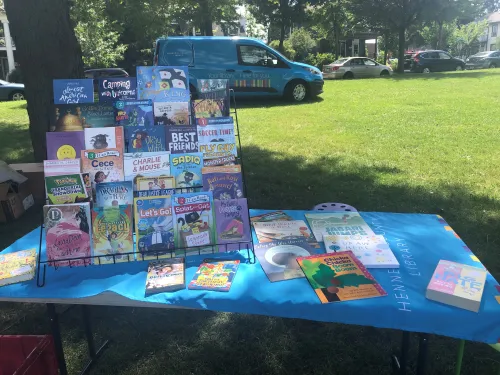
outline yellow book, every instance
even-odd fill
[[[35,271],[37,254],[35,249],[19,251],[0,255],[0,286],[2,286],[17,283],[33,279],[35,275]]]

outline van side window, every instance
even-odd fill
[[[238,45],[238,54],[239,64],[242,65],[257,66],[274,68],[275,67],[281,67],[282,64],[279,58],[267,50],[263,48],[256,46],[242,45]]]

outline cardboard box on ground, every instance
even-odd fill
[[[7,222],[15,220],[21,216],[28,209],[34,204],[34,200],[31,188],[34,181],[30,181],[28,177],[18,172],[13,168],[2,161],[0,161],[0,222]],[[42,169],[42,177],[43,175],[43,167]],[[42,183],[42,185],[42,191],[44,188]]]

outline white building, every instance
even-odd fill
[[[15,68],[14,52],[16,48],[11,37],[10,33],[9,22],[3,6],[0,6],[0,20],[3,26],[4,37],[0,37],[0,77],[5,78],[9,72]]]
[[[497,36],[499,32],[500,24],[500,12],[496,12],[488,15],[488,33],[486,43],[486,50],[489,51],[500,49],[497,46]]]

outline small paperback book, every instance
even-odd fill
[[[375,235],[375,234],[361,216],[356,212],[324,212],[320,213],[316,212],[311,212],[304,214],[317,240],[321,242],[323,241],[323,234],[334,235]]]
[[[31,249],[29,250],[25,250],[14,252],[3,254],[5,253],[0,254],[0,286],[18,283],[30,280],[34,278],[36,265],[37,254],[36,249]]]
[[[179,126],[167,126],[165,130],[166,134],[166,144],[167,150],[172,154],[193,153],[198,152],[198,142],[197,127],[194,125],[181,125]]]
[[[127,127],[137,127],[148,128],[154,126],[153,111],[153,106],[151,100],[129,100],[125,101],[118,101],[114,103],[114,121],[116,125]]]
[[[227,105],[227,100],[223,99],[199,99],[192,101],[193,112],[194,118],[208,118],[229,116],[229,109]]]
[[[220,251],[227,251],[245,249],[244,243],[251,241],[251,233],[247,200],[248,199],[243,198],[239,199],[219,200],[214,200],[215,218],[217,233],[217,241]],[[223,246],[222,244],[232,244],[234,245]]]
[[[159,258],[170,258],[175,247],[174,242],[174,230],[172,210],[172,201],[170,196],[160,196],[154,197],[134,198],[134,215],[136,235],[136,256],[137,260],[153,260]]]
[[[192,252],[194,254],[201,252],[212,252],[212,247],[202,250],[198,248],[190,250],[185,248],[197,247],[214,244],[215,234],[215,229],[213,219],[213,201],[212,194],[208,192],[201,192],[197,193],[191,193],[177,194],[172,197],[172,203],[174,216],[175,230],[174,229],[176,249],[186,249],[186,253]]]
[[[205,290],[227,292],[229,291],[239,266],[240,260],[227,260],[225,261],[221,261],[205,262],[200,265],[193,278],[189,284],[187,289],[196,290]]]
[[[137,96],[136,87],[136,78],[132,77],[123,77],[113,78],[108,77],[104,78],[99,78],[99,102],[112,102],[120,100],[135,100]]]
[[[81,162],[79,158],[77,159],[53,160],[44,160],[43,165],[44,163],[44,176],[46,177],[53,176],[57,176],[71,174],[76,174],[81,173]]]
[[[142,177],[162,177],[171,176],[170,163],[170,152],[156,152],[154,153],[150,152],[148,153],[125,153],[124,158],[124,167],[125,181],[134,181],[134,191],[137,191],[137,178]]]
[[[222,200],[243,198],[243,184],[241,170],[241,165],[233,165],[231,166],[226,166],[206,167],[202,168],[203,187],[204,191],[211,191],[213,194],[214,200]]]
[[[185,262],[184,258],[171,258],[173,259],[168,259],[150,262],[148,266],[145,295],[147,296],[158,293],[170,292],[186,288],[185,287]]]
[[[89,173],[90,178],[94,191],[97,184],[107,182],[118,182],[124,180],[123,161],[123,154],[121,150],[117,149],[109,149],[105,150],[84,150],[81,152],[82,168],[82,172]]]
[[[54,104],[87,103],[94,103],[94,94],[93,79],[53,79],[53,84]]]
[[[479,312],[482,296],[486,282],[487,270],[444,260],[440,260],[426,290],[426,298],[449,305],[475,312]]]
[[[134,259],[133,254],[124,254],[133,252],[132,221],[132,206],[128,205],[121,205],[110,207],[93,207],[92,216],[93,229],[92,231],[94,256],[100,256],[94,259],[94,264],[105,264],[130,261]]]
[[[289,221],[294,220],[292,217],[282,211],[275,211],[273,212],[267,213],[255,216],[252,216],[250,219],[252,223],[257,222],[262,222],[283,221]]]
[[[369,236],[362,236],[358,235],[348,236],[339,236],[323,235],[325,248],[328,253],[340,251],[345,251],[349,250],[353,252],[356,257],[362,262],[365,267],[370,268],[399,268],[399,263],[393,253],[383,236],[379,235]]]
[[[47,205],[43,207],[44,221],[44,225],[46,237],[46,253],[49,261],[49,265],[57,267],[64,266],[75,266],[81,266],[90,264],[92,235],[91,234],[91,220],[90,203],[81,203],[58,205]],[[69,261],[68,262],[67,258],[83,258]]]
[[[150,99],[156,102],[188,102],[190,98],[188,66],[139,66],[136,68],[138,99]]]
[[[273,282],[305,277],[297,261],[297,257],[306,257],[314,254],[314,251],[304,239],[296,239],[294,240],[280,240],[264,243],[254,244],[254,248],[255,254],[260,264],[270,281]]]
[[[223,99],[227,100],[228,105],[226,106],[229,108],[229,79],[197,79],[197,90],[200,98],[205,99]]]
[[[320,247],[315,238],[311,233],[306,223],[302,220],[292,220],[288,221],[254,222],[253,224],[259,243],[269,242],[277,240],[292,240],[303,239],[307,241],[312,247],[316,248]]]
[[[124,205],[128,205],[133,206],[134,201],[133,200],[134,197],[133,192],[133,185],[131,181],[121,181],[117,182],[110,182],[100,183],[96,185],[96,205],[100,207],[114,207]]]
[[[141,177],[137,178],[137,197],[150,197],[175,194],[175,181],[173,177],[169,176],[163,177]]]
[[[84,132],[86,149],[92,149],[101,151],[107,149],[117,149],[123,152],[125,143],[124,140],[124,134],[123,127],[119,126],[114,127],[104,128],[87,128]]]
[[[45,183],[49,204],[60,204],[84,202],[88,199],[86,186],[81,174],[69,174],[71,175],[50,176],[45,178]]]
[[[131,127],[125,127],[124,131],[125,133],[126,152],[130,153],[145,152],[159,152],[166,151],[166,147],[165,126],[155,126],[147,128]]]
[[[337,302],[375,297],[386,296],[387,294],[359,260],[354,255],[350,250],[342,252],[323,254],[296,258],[307,279],[322,303]]]
[[[190,119],[189,102],[154,102],[153,107],[154,115],[154,119],[155,125],[164,125],[168,126],[179,125],[185,126],[190,124]]]
[[[234,128],[234,122],[232,117],[221,117],[217,118],[197,118],[197,123],[199,150],[203,155],[205,160],[232,156],[237,157],[237,152]]]
[[[47,156],[47,160],[53,160],[74,159],[79,157],[81,150],[85,149],[84,131],[75,131],[69,132],[46,132]]]
[[[203,184],[202,179],[203,157],[202,153],[187,153],[185,154],[171,154],[170,157],[171,172],[173,177],[175,178],[176,188],[183,188],[202,187]]]
[[[114,110],[112,105],[105,103],[94,103],[90,104],[64,104],[54,105],[54,109],[53,116],[51,116],[51,130],[57,132],[67,132],[82,131],[86,128],[94,128],[111,127],[115,126],[114,117]]]

